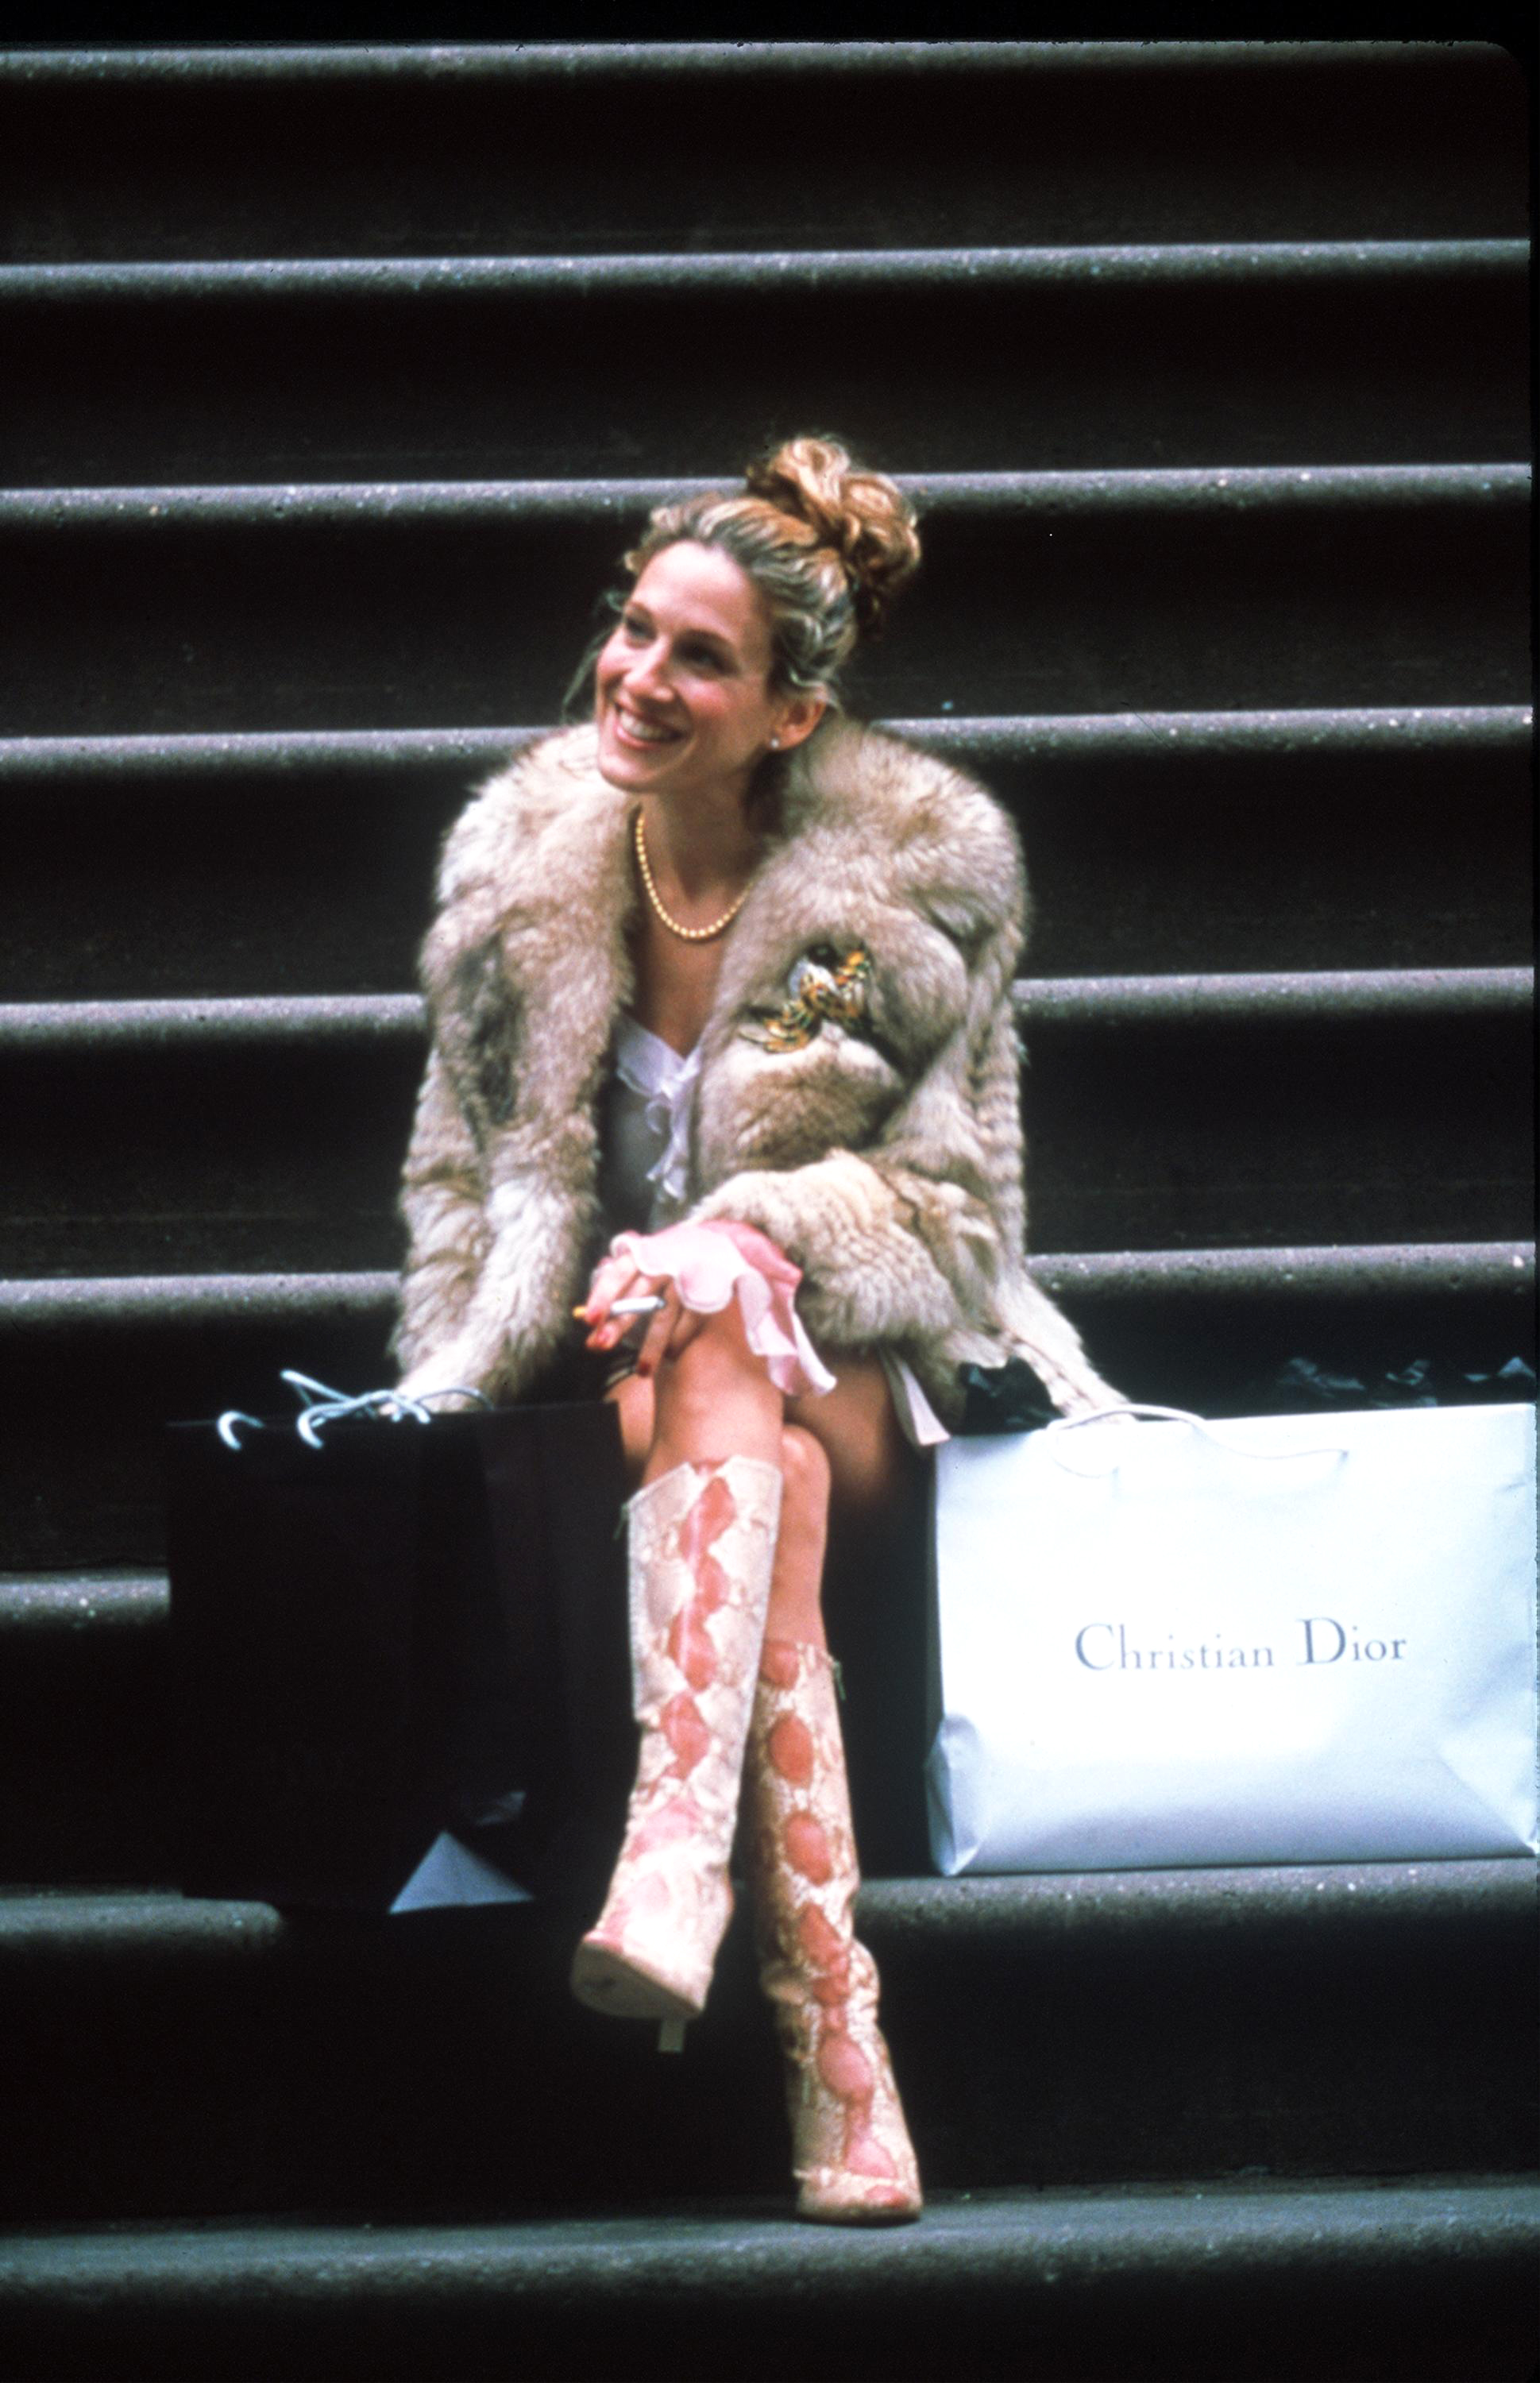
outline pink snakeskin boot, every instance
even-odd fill
[[[611,2015],[663,2021],[665,2048],[678,2049],[680,2025],[701,2013],[733,1902],[728,1872],[739,1800],[745,1741],[765,1624],[782,1487],[780,1470],[756,1459],[735,1456],[715,1464],[681,1464],[637,1493],[630,1504],[630,1605],[634,1706],[643,1736],[622,1846],[602,1913],[575,1953],[571,1985],[580,2002]]]
[[[785,2069],[800,2216],[831,2223],[892,2224],[918,2217],[923,2204],[918,2169],[877,2016],[878,1979],[874,1961],[854,1934],[853,1908],[859,1883],[832,1667],[822,1648],[776,1638],[764,1643],[745,1772],[749,1859],[762,1985],[773,2006]]]

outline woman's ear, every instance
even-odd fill
[[[803,743],[819,725],[828,707],[828,696],[823,690],[798,690],[789,699],[771,742],[772,748],[784,752]]]

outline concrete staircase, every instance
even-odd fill
[[[0,951],[0,2369],[31,2377],[256,2378],[694,2376],[1401,2378],[1518,2383],[1534,2357],[1530,1865],[1506,1861],[944,1883],[917,1875],[912,1757],[918,1592],[899,1577],[887,1658],[897,1725],[851,1716],[874,1876],[863,1907],[934,2208],[919,2229],[865,2239],[789,2222],[774,2061],[736,1934],[711,2012],[675,2063],[568,2002],[565,1916],[530,1908],[363,1926],[179,1899],[168,1869],[159,1432],[166,1418],[270,1403],[282,1363],[359,1386],[383,1377],[398,1242],[392,1195],[422,1045],[412,973],[437,840],[474,777],[554,713],[623,533],[660,489],[730,470],[770,432],[834,427],[923,500],[928,567],[856,699],[981,771],[1022,822],[1039,915],[1024,982],[1035,1264],[1128,1393],[1234,1414],[1296,1352],[1359,1373],[1419,1355],[1485,1372],[1529,1346],[1526,93],[1498,51],[1336,43],[18,53],[0,60],[0,435],[6,930]]]

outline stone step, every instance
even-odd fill
[[[118,1569],[31,1577],[0,1574],[0,1880],[167,1882],[174,1874],[166,1853],[170,1732],[166,1667],[167,1584],[164,1573]]]
[[[163,1548],[161,1427],[169,1420],[213,1416],[231,1405],[260,1414],[283,1410],[279,1370],[292,1365],[351,1390],[394,1379],[387,1345],[395,1306],[396,1276],[379,1272],[288,1276],[232,1275],[0,1281],[0,1332],[16,1352],[0,1389],[0,1568],[26,1572],[158,1562]],[[1033,1272],[1083,1329],[1092,1358],[1125,1395],[1224,1415],[1268,1411],[1276,1371],[1299,1353],[1360,1379],[1423,1355],[1485,1373],[1530,1352],[1534,1277],[1533,1243],[1449,1242],[1385,1246],[1075,1253],[1034,1258]]]
[[[1022,825],[1034,895],[1031,965],[1046,976],[1172,970],[1453,968],[1527,961],[1532,952],[1530,713],[1518,707],[906,719],[890,725],[979,773]],[[141,996],[353,994],[408,984],[427,918],[437,845],[476,779],[489,775],[533,729],[0,739],[0,774],[9,830],[7,873],[16,906],[0,957],[0,997],[13,1001]]]
[[[709,2383],[723,2373],[775,2383],[792,2361],[810,2383],[929,2383],[942,2374],[1004,2383],[1035,2370],[1069,2383],[1230,2383],[1263,2352],[1269,2383],[1460,2383],[1523,2377],[1533,2345],[1532,2271],[1540,2223],[1540,2192],[1530,2179],[1458,2175],[1371,2181],[1197,2183],[1101,2192],[967,2192],[936,2196],[918,2232],[809,2231],[759,2201],[582,2218],[539,2213],[496,2222],[262,2221],[180,2229],[117,2228],[0,2239],[0,2336],[40,2383],[127,2374],[177,2383],[426,2383],[450,2372],[472,2383],[505,2377],[668,2371],[682,2383]]]
[[[1016,995],[1029,1078],[1029,1195],[1036,1239],[1085,1250],[1506,1238],[1523,1235],[1531,1218],[1527,1093],[1532,1059],[1532,972],[1516,969],[1027,980]],[[292,1273],[397,1264],[402,1243],[395,1200],[425,1051],[421,1004],[413,994],[0,1006],[0,1101],[11,1129],[0,1164],[0,1211],[13,1276],[242,1271]]]
[[[1497,463],[1148,472],[925,474],[907,478],[927,516],[927,566],[896,635],[853,685],[860,712],[997,712],[1522,703],[1528,697],[1528,469]],[[692,483],[587,480],[573,482],[62,489],[0,494],[0,604],[12,624],[16,734],[53,735],[489,724],[513,711],[548,717],[568,685],[624,537],[648,504]]]
[[[1527,97],[1514,60],[1488,43],[1329,42],[623,43],[36,51],[0,61],[0,155],[10,162],[7,255],[18,260],[491,253],[825,245],[833,227],[852,244],[961,242],[1352,239],[1525,235]],[[689,137],[650,143],[647,175],[634,171],[638,130],[661,108]],[[773,142],[745,137],[745,126],[774,126]]]
[[[566,1973],[586,1911],[528,1904],[368,1920],[137,1892],[0,1895],[0,2047],[7,2117],[3,2214],[7,2224],[200,2217],[293,2208],[391,2218],[784,2192],[786,2152],[777,2058],[741,1914],[724,1946],[710,2006],[676,2060],[659,2059],[654,2030],[616,2024],[573,2004]],[[925,2174],[937,2191],[1088,2186],[1230,2174],[1365,2176],[1527,2166],[1534,2139],[1528,1992],[1534,1956],[1534,1866],[1511,1860],[875,1882],[862,1891],[859,1925],[882,1971],[884,2020]]]
[[[1354,241],[1125,247],[775,251],[741,253],[0,267],[0,334],[16,359],[0,393],[0,446],[15,486],[529,477],[719,471],[731,478],[774,425],[835,424],[852,449],[895,472],[1007,468],[1025,454],[1045,469],[1448,463],[1523,459],[1529,451],[1525,241]],[[619,354],[650,359],[617,411],[610,367]],[[1130,408],[1122,363],[1140,355],[1140,403]],[[1309,373],[1278,370],[1279,355],[1312,358]]]

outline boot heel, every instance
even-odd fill
[[[684,2052],[687,2022],[684,2019],[665,2019],[659,2025],[658,2050],[660,2055],[680,2055]]]

